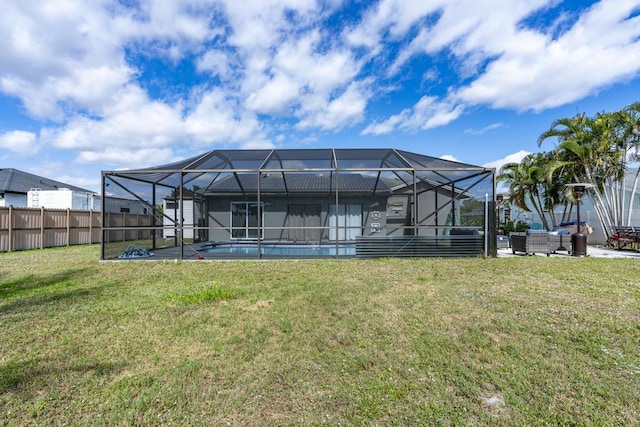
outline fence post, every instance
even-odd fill
[[[66,246],[69,246],[70,244],[70,210],[71,209],[67,208],[66,223]]]
[[[9,206],[8,228],[8,252],[11,252],[13,249],[13,223],[14,225],[13,216],[13,205]]]
[[[44,249],[45,229],[45,210],[43,206],[40,209],[40,249]]]
[[[93,244],[92,230],[93,214],[93,210],[90,210],[89,213],[89,239],[88,244]]]

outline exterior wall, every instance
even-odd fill
[[[171,238],[175,236],[175,228],[176,224],[170,219],[177,218],[179,224],[180,208],[180,202],[179,200],[175,202],[176,209],[167,208],[168,203],[175,203],[171,200],[164,199],[163,202],[163,238]],[[183,211],[183,237],[190,239],[194,238],[194,204],[193,200],[184,200]]]
[[[339,204],[360,204],[362,208],[362,236],[400,236],[414,234],[413,228],[407,226],[411,224],[411,201],[413,193],[388,196],[365,197],[359,196],[344,196],[339,200]],[[321,204],[320,223],[323,228],[321,240],[330,240],[330,206],[335,204],[335,199],[330,197],[321,198],[313,197],[277,198],[263,197],[264,240],[288,240],[289,231],[282,228],[287,224],[288,204]],[[425,236],[441,235],[450,211],[451,198],[448,192],[427,191],[419,195],[419,205],[418,221],[421,227],[419,234]],[[223,197],[211,197],[207,199],[206,227],[208,227],[208,241],[230,241],[230,202],[255,201],[234,197]],[[436,201],[438,207],[442,208],[436,213]]]
[[[330,206],[335,204],[335,199],[330,197],[319,198],[317,197],[304,196],[300,197],[279,198],[263,197],[264,240],[288,240],[289,231],[283,228],[287,223],[288,204],[320,204],[321,208],[320,219],[322,229],[321,240],[329,240],[329,231],[330,223],[329,218]],[[240,202],[245,201],[252,202],[256,200],[246,200],[241,197],[224,197],[211,197],[207,199],[207,213],[206,224],[208,228],[208,238],[212,241],[230,241],[230,202]],[[340,199],[338,204],[360,204],[362,208],[362,235],[374,235],[380,233],[384,233],[387,227],[386,220],[386,213],[387,197],[371,197],[345,196]]]
[[[451,196],[450,191],[436,190],[422,192],[418,194],[418,202],[417,223],[419,226],[418,235],[423,236],[433,236],[442,235],[448,223],[451,210]],[[413,234],[415,230],[407,228],[399,228],[411,224],[412,209],[411,202],[413,198],[413,193],[409,194],[389,196],[386,212],[388,235],[398,236],[401,235]],[[455,207],[456,211],[459,211],[460,202],[456,200]]]
[[[18,207],[27,207],[27,198],[26,194],[5,193],[1,199],[0,197],[0,207],[7,207],[11,206]]]
[[[28,207],[35,208],[62,209],[85,210],[101,211],[100,197],[96,193],[74,191],[66,189],[60,189],[58,190],[31,190],[27,192],[27,199]]]

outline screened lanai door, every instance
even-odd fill
[[[335,205],[330,205],[330,240],[354,240],[362,234],[362,205],[358,204],[340,204],[336,213]]]

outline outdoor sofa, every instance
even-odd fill
[[[569,235],[564,230],[550,232],[543,230],[528,230],[525,232],[510,233],[511,248],[513,254],[520,252],[527,254],[543,253],[548,256],[559,251],[564,251],[571,252],[571,240]]]

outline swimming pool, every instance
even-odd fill
[[[355,244],[340,244],[339,248],[336,248],[335,244],[296,244],[264,243],[260,245],[260,254],[265,256],[298,257],[324,257],[339,256],[351,256],[355,255]],[[204,245],[197,251],[206,254],[215,254],[258,255],[258,244],[253,243],[215,243]]]

